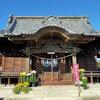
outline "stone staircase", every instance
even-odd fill
[[[66,75],[66,73],[60,74],[57,72],[52,72],[54,73],[48,72],[45,73],[41,75],[39,75],[39,76],[41,80],[41,85],[70,85],[74,84],[73,80],[72,79],[72,74],[71,73],[67,73]]]

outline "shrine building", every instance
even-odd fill
[[[7,82],[9,84],[18,81],[19,73],[24,71],[28,73],[32,70],[36,70],[36,71],[38,75],[41,80],[41,84],[45,85],[46,84],[50,85],[52,84],[56,85],[73,84],[72,65],[75,64],[79,64],[79,68],[83,68],[87,71],[98,71],[99,73],[99,67],[98,67],[94,56],[97,55],[97,57],[99,57],[100,51],[100,31],[95,30],[92,26],[90,20],[89,22],[89,17],[85,16],[15,16],[11,15],[8,19],[7,25],[5,29],[0,30],[0,83],[5,83]]]

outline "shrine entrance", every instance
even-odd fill
[[[59,70],[58,65],[58,60],[56,59],[50,58],[52,59],[45,59],[43,60],[44,72],[45,73],[44,76],[45,74],[44,79],[45,81],[49,81],[54,82],[52,81],[58,80],[58,74]]]
[[[39,77],[40,77],[41,81],[42,84],[47,85],[54,84],[52,85],[56,84],[54,85],[59,84],[57,85],[61,84],[65,85],[63,84],[71,84],[73,83],[71,70],[72,60],[72,54],[57,53],[51,54],[51,53],[49,54],[44,53],[37,55],[33,55],[32,62],[34,66],[33,67],[35,68],[32,68],[36,70]]]
[[[31,47],[29,52],[32,54],[30,54],[32,57],[32,68],[36,70],[39,77],[40,77],[42,85],[43,84],[72,84],[73,81],[72,78],[71,68],[72,62],[73,57],[72,59],[73,48],[75,47],[74,43],[71,43],[70,38],[65,34],[68,34],[68,32],[64,29],[60,27],[52,26],[50,26],[42,28],[34,35],[36,40],[35,40],[34,44],[35,46],[33,49],[33,41],[30,41],[29,43]]]

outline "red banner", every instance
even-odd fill
[[[79,82],[79,64],[73,64],[73,77],[75,82]]]

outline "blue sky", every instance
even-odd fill
[[[92,25],[96,30],[100,30],[100,0],[1,0],[0,3],[0,29],[2,29],[6,27],[7,22],[9,14],[12,14],[16,16],[48,16],[52,15],[55,16],[89,16],[90,18],[89,20],[91,21]]]

